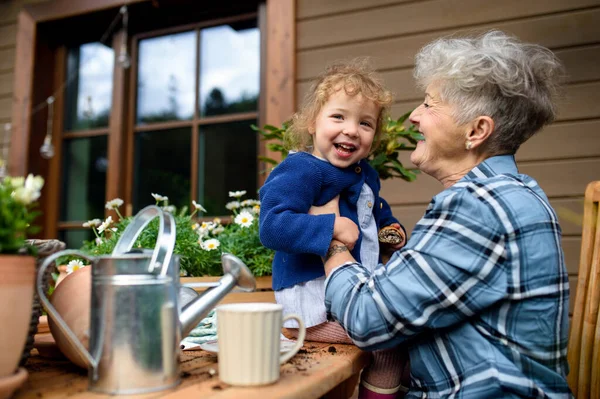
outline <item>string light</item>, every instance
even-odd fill
[[[124,69],[128,69],[131,65],[130,58],[127,51],[127,42],[128,20],[128,13],[127,6],[125,5],[120,8],[120,14],[122,17],[122,21],[123,33],[121,39],[120,49],[118,54],[117,61]]]
[[[54,147],[52,143],[52,131],[54,115],[54,109],[53,104],[55,100],[53,96],[50,96],[46,101],[48,106],[47,125],[47,130],[45,138],[43,143],[40,149],[40,155],[45,159],[51,159],[54,155]]]

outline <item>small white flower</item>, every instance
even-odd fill
[[[167,212],[171,213],[175,213],[176,211],[176,207],[173,205],[166,205],[168,206],[163,206],[162,209]]]
[[[260,213],[260,205],[254,205],[252,209],[252,212],[257,215],[261,214]]]
[[[168,201],[168,197],[167,196],[163,196],[159,194],[151,193],[152,197],[154,197],[156,201],[160,202],[161,201]]]
[[[204,250],[209,251],[217,249],[220,245],[220,242],[216,239],[210,239],[201,243],[201,246]]]
[[[109,210],[115,209],[120,207],[124,202],[123,200],[119,198],[116,198],[109,201],[105,204],[105,208]]]
[[[196,210],[203,212],[207,212],[205,208],[200,204],[196,203],[196,201],[192,200],[193,206],[194,206]]]
[[[19,202],[26,205],[30,204],[38,199],[41,195],[41,189],[44,184],[44,179],[40,176],[34,176],[33,174],[29,174],[23,182],[22,178],[16,178],[12,179],[10,183],[16,189],[10,194],[14,199]]]
[[[192,230],[196,231],[197,230],[199,229],[200,225],[198,223],[194,223],[193,225],[192,223]]]
[[[108,217],[98,228],[98,233],[101,233],[109,227],[112,222],[112,218],[113,217],[109,216]]]
[[[217,235],[223,232],[226,229],[222,226],[217,226],[219,227],[214,228],[212,232],[212,234]]]
[[[239,198],[246,194],[246,191],[244,190],[240,191],[236,191],[232,192],[230,191],[229,193],[229,197],[236,198],[240,199]]]
[[[231,201],[226,204],[226,208],[229,210],[234,210],[239,208],[240,206],[240,202],[238,201]]]
[[[67,265],[66,271],[68,275],[69,274],[82,268],[86,266],[82,261],[77,259],[78,260],[71,260]]]
[[[241,211],[235,218],[235,223],[243,227],[249,227],[251,226],[253,221],[254,221],[254,217],[250,212],[246,211]]]
[[[110,230],[114,232],[117,232],[119,230],[116,228],[111,228]]]
[[[217,217],[216,216],[213,220],[214,223],[218,225],[221,224],[221,219]]]
[[[102,240],[100,237],[97,237],[95,240],[96,245],[101,245],[103,241]]]
[[[98,227],[102,222],[101,220],[96,218],[83,223],[83,227]]]

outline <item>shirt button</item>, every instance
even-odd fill
[[[361,173],[361,168],[362,167],[358,166],[355,168],[355,172],[357,173]]]
[[[370,200],[367,204],[368,207],[371,208],[372,208],[373,205],[371,201]]]

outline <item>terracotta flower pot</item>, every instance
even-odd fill
[[[91,267],[87,266],[80,269],[66,276],[56,287],[49,300],[65,322],[83,344],[86,349],[89,347],[90,308],[91,298]],[[51,333],[58,347],[65,356],[75,364],[83,368],[87,368],[85,361],[73,346],[69,342],[66,336],[62,332],[53,318],[49,317],[48,322]]]
[[[5,327],[0,329],[0,377],[5,377],[15,373],[23,351],[27,337],[30,322],[34,292],[35,274],[35,258],[31,256],[13,255],[0,255],[0,319]]]

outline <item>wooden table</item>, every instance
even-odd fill
[[[124,395],[114,396],[87,392],[87,372],[73,365],[69,361],[45,358],[35,354],[29,359],[26,367],[29,373],[28,381],[15,393],[14,399],[24,399],[28,398],[43,399],[85,398],[96,399],[120,397],[134,399],[164,398],[169,399],[201,399],[254,398],[259,399],[282,398],[347,398],[351,396],[358,380],[359,371],[370,362],[370,355],[351,345],[306,342],[303,348],[287,363],[281,366],[281,377],[275,384],[251,388],[233,387],[220,381],[218,377],[217,356],[202,350],[184,351],[180,357],[182,381],[180,385],[173,389],[142,395]]]

